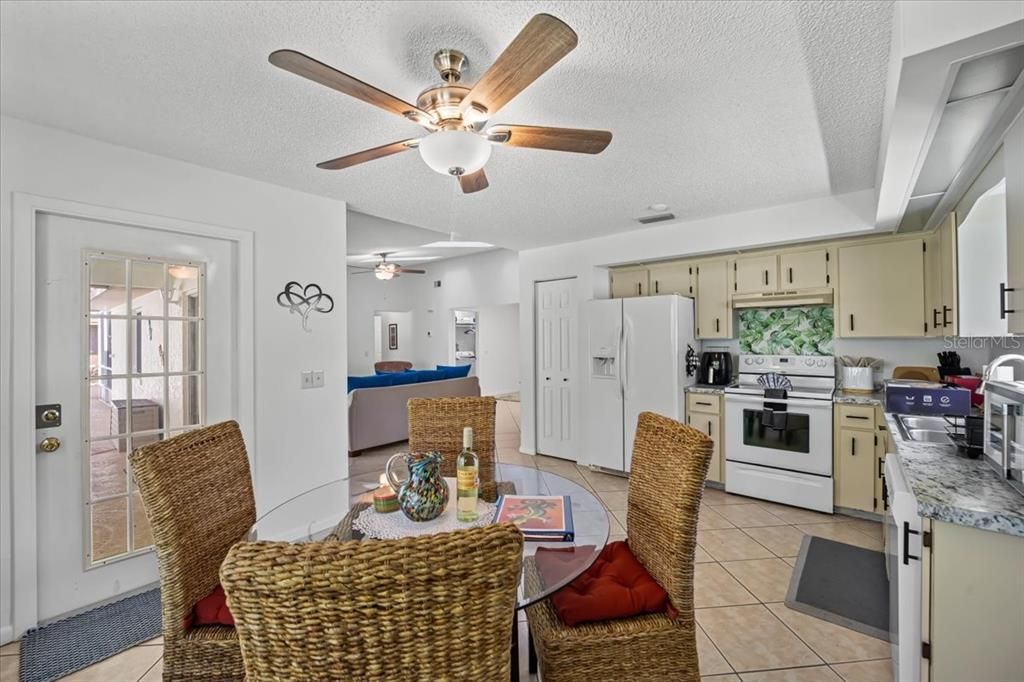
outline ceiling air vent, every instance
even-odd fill
[[[672,220],[676,217],[674,213],[668,212],[663,212],[640,216],[636,218],[637,222],[644,224],[648,224]]]

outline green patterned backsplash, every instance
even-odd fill
[[[833,355],[833,333],[834,329],[833,310],[832,306],[804,306],[802,307],[753,309],[744,309],[739,311],[739,344],[741,353],[777,355]]]

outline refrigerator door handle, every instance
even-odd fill
[[[624,395],[623,373],[622,369],[623,355],[623,335],[624,329],[620,326],[617,330],[616,339],[617,344],[615,361],[616,365],[616,376],[619,386],[620,396]]]
[[[628,390],[629,380],[628,354],[629,348],[630,323],[628,318],[624,321],[622,337],[621,370],[621,384],[624,398]]]

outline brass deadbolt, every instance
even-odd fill
[[[49,424],[58,421],[60,414],[58,410],[54,409],[48,409],[43,411],[40,417],[42,421]]]
[[[40,450],[47,453],[52,453],[59,449],[61,445],[61,441],[56,437],[46,437],[39,444]]]

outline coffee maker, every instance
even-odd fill
[[[697,380],[699,384],[714,385],[725,385],[730,384],[733,378],[732,355],[727,351],[704,351],[701,355],[700,366]]]

